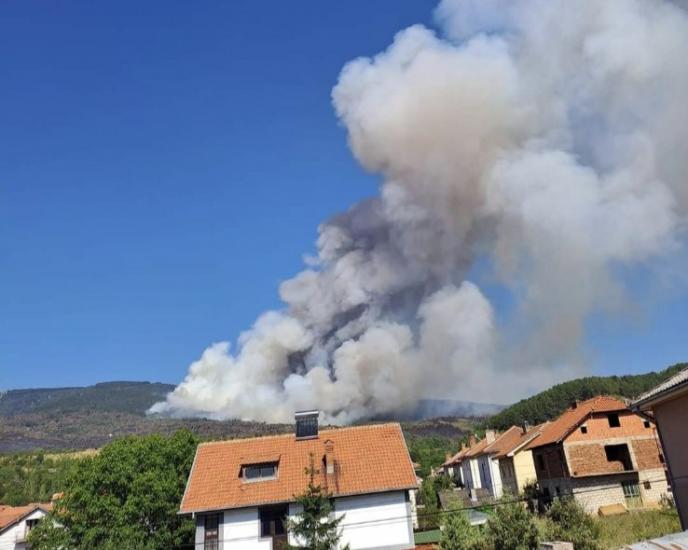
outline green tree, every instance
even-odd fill
[[[572,542],[576,550],[601,550],[599,526],[573,498],[560,498],[555,500],[547,511],[546,518],[545,536],[550,540],[558,540]]]
[[[198,441],[189,430],[182,430],[169,437],[157,435],[124,438],[107,446],[96,456],[78,461],[66,481],[63,498],[57,502],[50,521],[41,522],[40,527],[30,534],[30,542],[33,550],[51,550],[69,548],[111,550],[125,548],[135,548],[145,550],[167,549],[191,543],[195,527],[190,519],[180,517],[177,513]]]
[[[309,477],[309,483],[305,493],[296,497],[296,501],[303,510],[293,518],[287,521],[288,532],[300,543],[295,546],[289,544],[288,548],[297,548],[309,550],[331,550],[339,547],[339,543],[341,539],[341,532],[339,526],[345,516],[334,518],[330,495],[325,492],[320,485],[315,483],[315,476],[320,472],[315,468],[313,455],[311,453],[310,462],[310,467],[306,469],[306,473]],[[343,548],[348,550],[348,545]]]
[[[423,510],[419,514],[419,525],[422,530],[436,529],[438,525],[438,496],[433,478],[426,478],[422,481],[419,493],[419,503],[423,505]]]
[[[440,550],[482,550],[488,548],[488,542],[483,532],[478,528],[471,525],[468,514],[462,510],[451,510],[442,518],[442,533],[439,545]]]
[[[533,515],[519,502],[514,502],[510,496],[505,496],[495,508],[494,513],[488,520],[486,530],[487,537],[495,550],[529,550],[538,548],[538,530]]]

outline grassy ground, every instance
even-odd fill
[[[604,549],[617,549],[622,546],[643,540],[655,538],[668,534],[680,531],[680,524],[676,510],[654,510],[633,513],[597,519],[601,527],[602,535],[601,543]]]

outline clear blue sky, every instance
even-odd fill
[[[178,382],[207,344],[234,338],[264,309],[278,306],[277,285],[302,268],[302,254],[312,251],[318,222],[376,191],[376,179],[363,173],[351,157],[330,105],[330,91],[343,64],[356,56],[375,54],[387,46],[397,31],[413,23],[430,24],[433,2],[388,0],[264,2],[234,0],[225,2],[5,2],[0,15],[0,106],[0,388],[73,385],[120,379]],[[593,323],[593,361],[598,372],[641,372],[686,358],[684,341],[688,326],[685,294],[667,298],[651,317],[611,326],[602,321]]]

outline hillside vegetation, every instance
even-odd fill
[[[661,371],[638,375],[611,376],[603,377],[587,377],[573,380],[556,385],[551,388],[526,399],[520,401],[489,418],[485,423],[487,427],[504,430],[513,425],[521,425],[525,421],[536,424],[552,419],[558,416],[576,400],[585,400],[598,395],[605,394],[631,399],[636,397],[687,367],[688,363],[680,363],[667,368]]]
[[[174,389],[174,385],[161,383],[116,381],[100,383],[85,387],[45,388],[13,390],[0,393],[0,416],[7,416],[36,413],[49,413],[62,414],[85,410],[122,412],[142,415],[156,402],[164,399],[167,393]]]

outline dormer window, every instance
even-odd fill
[[[278,462],[266,462],[264,463],[242,465],[242,469],[241,476],[244,481],[257,481],[276,478],[277,474]]]

